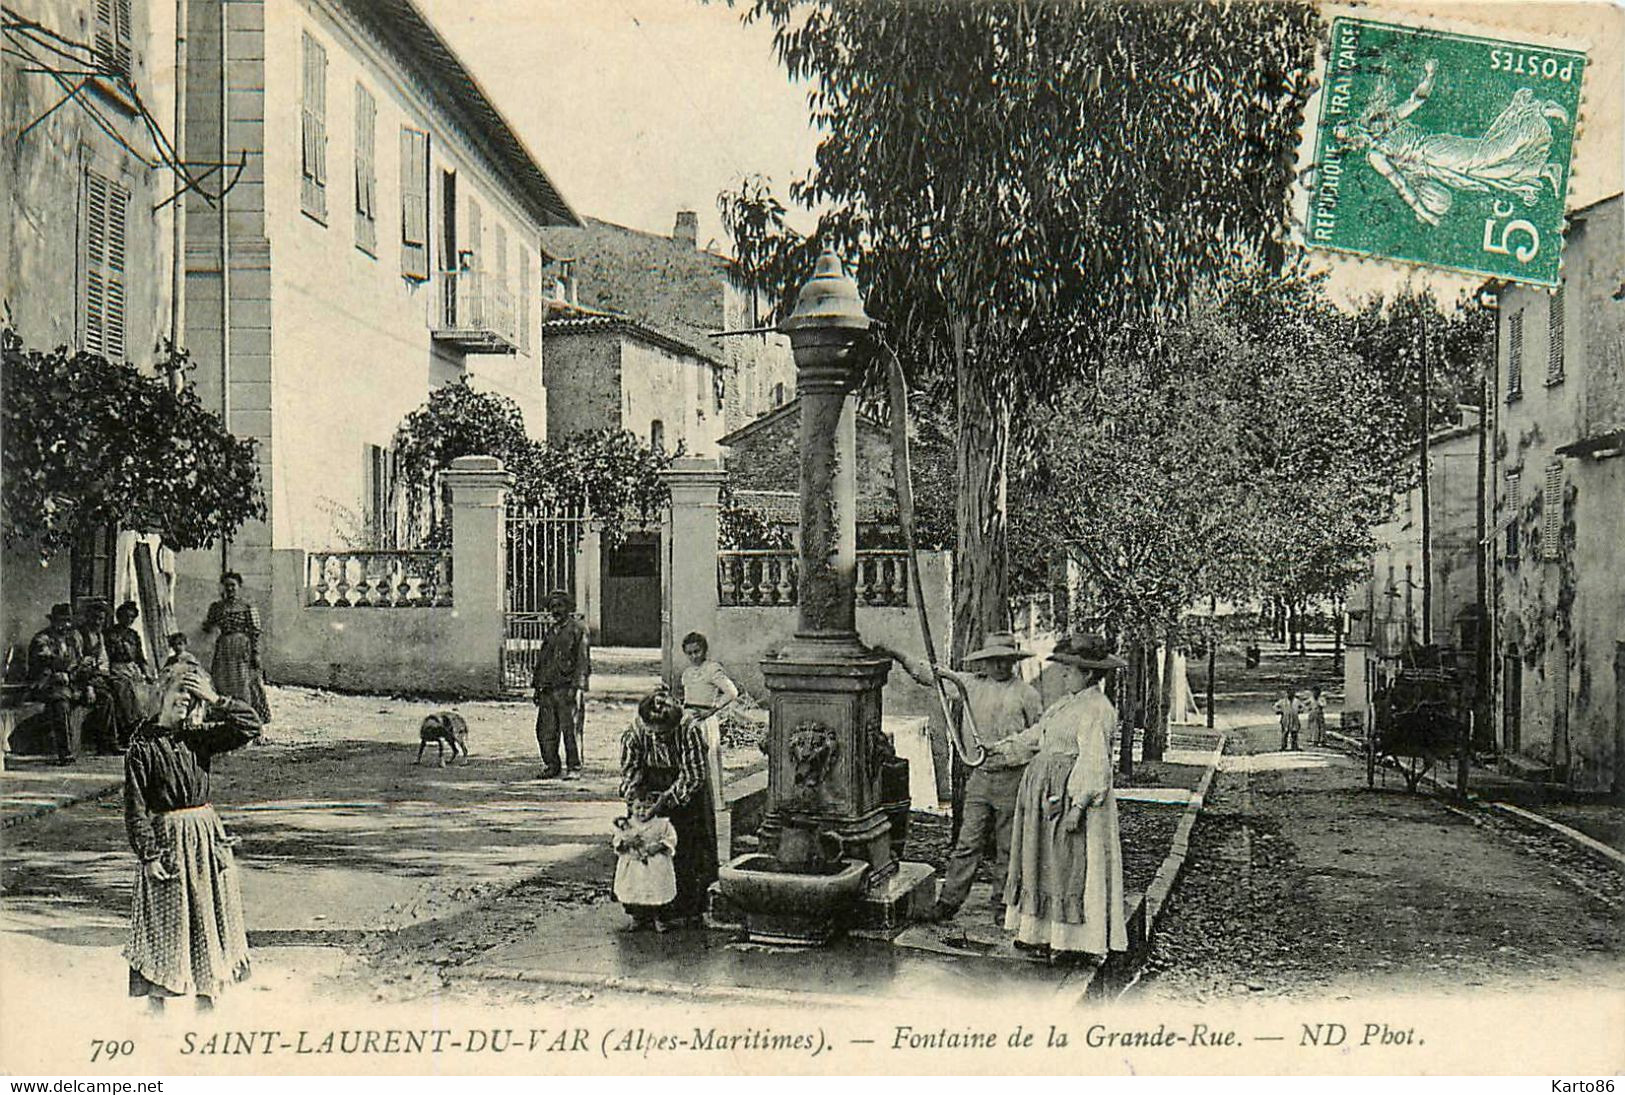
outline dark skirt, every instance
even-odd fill
[[[667,814],[677,834],[677,845],[673,859],[676,878],[676,898],[659,912],[662,916],[675,919],[702,915],[706,910],[709,887],[718,877],[714,818],[710,805],[710,789],[701,785],[686,804],[670,808]],[[647,794],[658,794],[671,786],[678,776],[676,770],[652,769],[645,770],[643,786]]]
[[[270,722],[271,716],[260,670],[251,663],[253,644],[251,636],[242,632],[221,633],[215,644],[209,673],[214,687],[221,695],[243,700],[258,714],[262,722]]]

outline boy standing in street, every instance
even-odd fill
[[[1299,751],[1300,722],[1297,702],[1290,691],[1283,691],[1280,698],[1274,706],[1279,717],[1281,738],[1280,751]]]
[[[978,735],[987,755],[984,763],[970,772],[965,787],[964,808],[959,836],[945,866],[945,878],[932,919],[952,919],[967,898],[989,836],[995,840],[994,923],[1003,926],[1003,883],[1007,871],[1015,803],[1022,775],[1030,755],[1005,751],[1004,742],[1037,722],[1044,706],[1036,688],[1015,675],[1016,664],[1032,655],[1019,649],[1011,632],[989,633],[985,647],[964,656],[965,665],[975,667],[975,673],[964,673],[942,666],[932,667],[876,643],[873,648],[895,660],[920,684],[935,688],[935,676],[955,681],[965,688]]]

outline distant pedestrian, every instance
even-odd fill
[[[129,995],[147,997],[153,1010],[161,1010],[167,997],[196,994],[199,1009],[209,1008],[223,986],[248,977],[249,957],[233,844],[211,804],[212,759],[257,738],[262,722],[245,701],[219,695],[201,669],[180,663],[163,675],[157,714],[139,726],[125,758],[124,808],[127,837],[140,863],[133,896],[130,940],[123,954],[130,966]]]
[[[656,801],[652,796],[638,799],[629,805],[629,815],[615,820],[616,833],[611,842],[618,856],[613,893],[632,919],[627,931],[640,931],[651,927],[663,933],[670,926],[662,914],[677,895],[674,858],[679,837],[670,818],[656,815]]]
[[[85,693],[88,708],[82,724],[82,744],[101,756],[117,755],[116,710],[110,673],[111,665],[105,637],[110,621],[110,614],[107,602],[100,598],[91,598],[82,603],[80,617],[80,637],[82,653],[81,671],[86,687]]]
[[[541,779],[578,779],[582,765],[581,722],[584,714],[583,701],[590,672],[590,650],[584,625],[575,615],[573,598],[565,591],[554,591],[546,600],[552,626],[543,642],[532,676],[533,700],[537,708],[536,735],[544,767]],[[564,755],[561,764],[560,747],[562,742]]]
[[[1306,703],[1308,727],[1312,744],[1316,746],[1322,746],[1326,744],[1325,702],[1322,696],[1322,688],[1313,685],[1310,689],[1310,696]]]
[[[209,672],[213,685],[224,695],[241,699],[252,707],[262,722],[270,722],[271,715],[264,687],[261,659],[261,621],[257,609],[241,598],[242,575],[228,570],[220,579],[221,598],[210,605],[203,626],[204,632],[218,631]]]
[[[1283,691],[1274,708],[1279,717],[1280,729],[1280,749],[1296,751],[1300,748],[1299,742],[1300,726],[1298,704],[1290,691]]]
[[[119,751],[125,749],[137,725],[149,715],[153,699],[152,692],[155,676],[148,663],[140,634],[132,627],[140,612],[135,601],[125,601],[115,612],[116,624],[105,632],[105,646],[109,663],[108,681],[113,703],[113,723],[115,743]]]

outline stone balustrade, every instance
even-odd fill
[[[307,554],[306,603],[308,607],[353,608],[424,608],[452,605],[452,552],[446,550],[385,551],[319,550]]]
[[[725,550],[717,552],[717,583],[718,605],[726,607],[787,607],[796,605],[799,588],[798,558],[794,551],[769,550]],[[858,604],[871,607],[905,607],[909,605],[909,581],[906,551],[876,551],[857,552],[856,596]]]

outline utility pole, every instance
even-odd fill
[[[188,195],[183,192],[172,202],[172,272],[170,334],[171,352],[178,353],[183,345],[183,328],[185,316],[187,203]],[[188,0],[176,0],[176,17],[173,134],[173,148],[184,165],[187,156],[186,125],[187,74],[188,70],[187,49]],[[179,392],[182,385],[181,370],[171,369],[168,379],[172,391]]]
[[[1425,298],[1424,308],[1420,318],[1422,327],[1420,363],[1421,385],[1421,427],[1420,450],[1421,477],[1420,488],[1421,512],[1422,621],[1422,645],[1433,646],[1432,609],[1432,555],[1430,499],[1430,385],[1429,320],[1427,308],[1431,307],[1431,298]]]
[[[1207,652],[1206,713],[1206,724],[1209,729],[1215,728],[1215,669],[1216,649],[1219,639],[1216,610],[1216,595],[1210,595],[1210,633]]]

